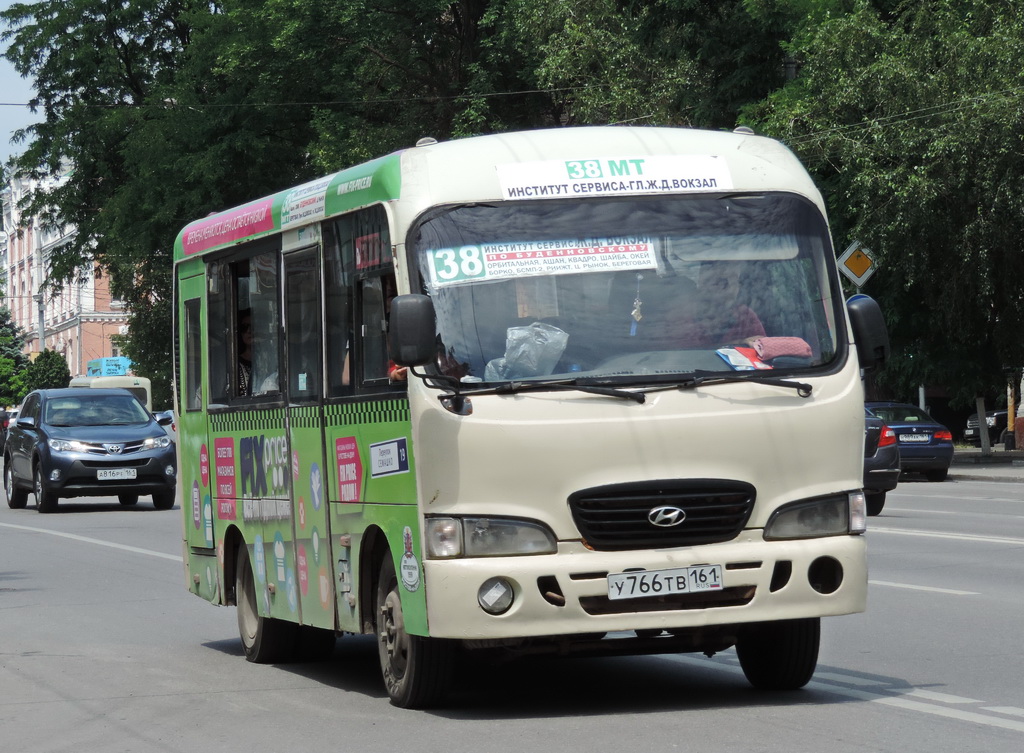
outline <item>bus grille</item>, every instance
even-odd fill
[[[573,518],[587,545],[597,551],[616,551],[637,549],[672,548],[730,541],[738,535],[750,517],[756,496],[755,487],[744,482],[714,479],[672,480],[610,485],[573,492],[568,501]],[[651,521],[652,511],[661,507],[677,508],[685,513],[681,522],[671,526],[658,526]]]

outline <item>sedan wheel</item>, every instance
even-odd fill
[[[41,513],[51,513],[56,511],[58,500],[57,495],[47,489],[46,485],[43,479],[43,472],[38,462],[34,468],[34,491],[36,499],[37,511]]]

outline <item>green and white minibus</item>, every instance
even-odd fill
[[[193,222],[176,239],[176,392],[187,586],[214,604],[235,605],[245,655],[257,663],[323,655],[343,633],[375,633],[387,692],[399,707],[422,707],[442,701],[460,652],[654,653],[736,651],[745,674],[758,687],[788,689],[804,686],[816,668],[821,617],[862,611],[866,602],[865,505],[862,490],[863,372],[885,359],[889,344],[877,305],[863,295],[844,303],[821,195],[793,154],[778,142],[751,134],[668,128],[585,127],[490,135],[416,146]]]

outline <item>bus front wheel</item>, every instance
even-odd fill
[[[439,639],[413,635],[406,632],[399,588],[394,565],[390,552],[386,552],[381,567],[376,589],[375,610],[375,625],[383,679],[392,704],[404,708],[427,708],[441,701],[449,688],[453,672],[454,651],[451,643]]]
[[[756,688],[763,690],[793,690],[801,688],[809,682],[816,668],[820,639],[820,617],[752,624],[745,626],[740,632],[736,645],[736,651],[742,669],[749,682]]]
[[[297,624],[262,616],[258,612],[255,582],[246,545],[242,543],[239,547],[236,562],[236,580],[235,595],[238,627],[246,658],[255,663],[276,663],[290,660],[295,645],[298,628]]]

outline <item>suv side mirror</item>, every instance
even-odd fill
[[[393,361],[400,366],[418,366],[431,362],[437,355],[435,312],[432,299],[428,296],[419,294],[397,295],[391,302],[388,338],[389,351]]]
[[[858,294],[847,300],[847,309],[854,335],[857,352],[861,368],[870,369],[880,366],[890,357],[890,346],[887,328],[880,308],[875,300],[866,295]]]

